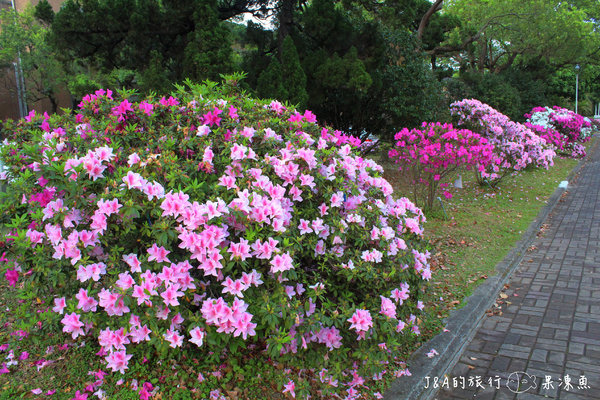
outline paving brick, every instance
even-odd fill
[[[548,351],[547,350],[539,349],[534,349],[531,355],[530,359],[536,361],[543,362],[547,362],[548,355]]]

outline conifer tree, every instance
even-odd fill
[[[283,76],[281,63],[274,57],[264,71],[260,73],[257,83],[256,93],[263,98],[271,98],[281,100],[288,100],[288,93],[283,84]]]
[[[283,42],[281,55],[282,77],[283,86],[287,92],[287,100],[296,105],[301,109],[306,107],[308,100],[308,96],[306,88],[307,82],[306,75],[301,66],[299,56],[291,36],[288,35]]]

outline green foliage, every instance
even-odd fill
[[[202,81],[208,79],[213,80],[217,80],[220,74],[230,72],[232,68],[232,55],[229,30],[218,19],[216,10],[217,0],[205,0],[201,2],[197,2],[193,15],[194,30],[188,36],[188,42],[185,47],[183,59],[183,75],[196,81]]]
[[[172,87],[171,80],[169,76],[169,68],[165,68],[165,61],[162,55],[158,51],[154,50],[150,52],[150,59],[147,67],[138,73],[137,78],[137,83],[141,92],[146,93],[153,91],[160,93],[167,93]]]
[[[379,18],[370,17],[357,11],[364,6],[358,3],[339,5],[327,0],[315,0],[303,9],[298,18],[301,29],[292,34],[302,68],[306,75],[307,107],[336,128],[363,138],[373,134],[389,140],[401,126],[418,126],[422,121],[435,116],[441,101],[441,90],[423,57],[414,35],[404,30],[394,31],[386,28]],[[259,82],[253,83],[252,76],[248,82],[262,97],[282,92],[272,75],[277,77],[276,64],[270,61],[269,50],[274,44],[272,33],[250,24],[245,39],[256,44],[257,50],[248,56],[245,63],[251,76],[255,73],[259,74]],[[288,99],[293,103],[298,103],[291,96],[293,84],[284,80],[290,76],[283,67],[282,89],[289,91]],[[285,63],[287,57],[282,57],[280,62]],[[286,39],[291,46],[292,39]]]
[[[57,111],[57,93],[63,86],[66,79],[66,74],[58,60],[56,54],[46,40],[48,30],[45,26],[35,19],[33,8],[29,7],[23,12],[19,14],[12,9],[0,9],[0,61],[0,65],[8,65],[20,58],[20,65],[27,83],[27,102],[31,103],[44,99],[49,99],[53,107],[53,111]]]
[[[458,17],[463,24],[455,29],[447,44],[457,44],[470,37],[475,39],[476,45],[469,49],[464,49],[471,54],[472,67],[485,68],[495,70],[502,69],[512,64],[517,58],[525,61],[541,59],[558,64],[574,63],[596,53],[600,32],[595,27],[595,23],[591,16],[597,13],[597,5],[585,4],[581,3],[582,8],[574,7],[568,2],[551,2],[543,0],[522,1],[516,0],[482,1],[476,0],[450,0],[445,6],[448,13]]]
[[[51,6],[47,0],[41,0],[35,7],[34,16],[39,20],[47,24],[52,24],[55,14]]]
[[[55,17],[51,27],[52,46],[62,55],[61,61],[69,68],[72,75],[87,74],[94,76],[97,81],[108,84],[114,82],[146,92],[153,90],[167,90],[173,82],[181,81],[186,77],[199,81],[207,79],[218,80],[220,74],[232,71],[230,31],[218,18],[216,0],[179,1],[175,0],[127,0],[123,1],[109,0],[83,1],[79,0],[67,0]],[[132,79],[120,80],[110,76],[113,70],[127,70],[134,71]]]
[[[308,95],[306,90],[307,80],[306,75],[301,67],[299,56],[291,36],[288,35],[284,40],[282,46],[281,58],[282,84],[287,92],[286,100],[297,105],[301,109],[305,109],[308,102]]]
[[[288,99],[288,93],[283,84],[283,74],[282,67],[277,58],[272,58],[267,68],[259,75],[257,83],[256,91],[259,96],[263,98],[284,99]]]
[[[496,109],[508,116],[511,120],[518,119],[522,119],[523,114],[528,110],[523,107],[519,90],[508,82],[503,76],[496,74],[465,73],[462,77],[465,82],[471,87],[474,97]]]
[[[391,136],[395,127],[411,127],[418,126],[421,122],[439,120],[438,115],[441,109],[446,109],[441,97],[441,86],[428,66],[422,54],[417,51],[418,45],[415,35],[405,32],[387,32],[384,36],[387,44],[386,53],[386,63],[383,69],[382,78],[382,97],[381,111],[390,123],[386,128],[387,135]]]

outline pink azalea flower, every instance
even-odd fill
[[[111,353],[105,358],[108,363],[107,367],[112,369],[113,372],[119,371],[122,374],[124,374],[126,369],[128,369],[128,363],[132,356],[127,354],[126,354],[125,350],[115,352]]]
[[[231,255],[230,257],[232,260],[237,258],[243,261],[251,256],[249,243],[246,239],[241,238],[239,243],[230,243],[228,251]]]
[[[75,394],[75,397],[70,400],[86,400],[88,399],[88,395],[85,393],[81,393],[78,389]]]
[[[290,393],[290,395],[294,398],[296,397],[295,392],[295,385],[294,381],[290,380],[289,380],[287,384],[284,385],[284,391],[283,389],[282,393]]]
[[[136,328],[132,328],[130,332],[131,341],[134,343],[139,343],[143,341],[150,341],[150,337],[149,335],[152,331],[146,326],[148,325],[143,325],[143,326]]]
[[[273,100],[270,104],[270,106],[271,110],[277,112],[275,113],[280,114],[286,109],[279,101]]]
[[[16,286],[19,276],[19,272],[13,269],[7,269],[5,273],[5,277],[7,281],[8,281],[10,286]]]
[[[135,164],[139,163],[141,160],[138,154],[137,153],[133,153],[128,156],[128,166],[132,166]]]
[[[200,327],[196,327],[190,331],[190,335],[191,337],[190,342],[195,344],[199,347],[203,346],[203,341],[206,334],[203,329],[199,328]]]
[[[115,283],[118,287],[124,290],[126,290],[133,286],[135,282],[131,276],[128,272],[124,272],[119,274],[119,278]]]
[[[86,289],[80,288],[79,292],[75,297],[77,298],[78,302],[77,308],[82,310],[84,312],[88,312],[90,311],[95,312],[97,308],[98,303],[93,297],[89,297]]]
[[[177,284],[170,285],[164,292],[163,291],[160,295],[163,299],[164,304],[167,306],[176,306],[180,304],[177,299],[182,296],[183,296],[184,292],[178,291],[179,285]]]
[[[110,147],[104,146],[106,147],[101,147],[97,148],[94,150],[94,154],[96,157],[100,162],[107,161],[111,161],[115,156],[113,153],[113,149]]]
[[[73,339],[75,339],[79,336],[84,334],[83,328],[85,324],[79,320],[80,316],[76,313],[72,313],[67,315],[60,321],[64,324],[63,332],[67,333],[71,333]]]
[[[428,359],[429,358],[432,358],[439,354],[435,349],[431,349],[427,354]]]
[[[55,298],[54,301],[55,306],[53,307],[53,311],[62,315],[63,313],[63,311],[66,306],[66,302],[65,297],[60,297],[62,298]]]
[[[221,293],[230,293],[235,296],[242,298],[244,297],[243,292],[249,287],[241,279],[233,280],[228,276],[222,284],[224,287]]]
[[[144,178],[139,174],[131,171],[128,171],[126,176],[122,178],[122,180],[126,186],[130,189],[134,188],[139,189],[143,188],[142,187],[146,182]]]
[[[131,253],[127,255],[123,255],[123,260],[130,266],[131,270],[131,272],[141,272],[141,263],[138,259],[136,254]]]
[[[199,136],[208,136],[208,135],[211,131],[210,127],[209,127],[206,125],[202,125],[197,128],[197,132],[196,135]]]
[[[179,332],[178,331],[169,329],[163,336],[170,344],[169,346],[173,348],[181,347],[183,343],[183,336],[179,334]]]
[[[354,329],[358,332],[364,331],[365,332],[369,330],[373,325],[371,316],[369,310],[360,309],[356,309],[353,315],[347,321],[351,323],[350,329]]]
[[[389,318],[396,318],[396,304],[390,299],[383,296],[380,296],[381,300],[381,307],[380,314],[381,314]]]
[[[149,258],[148,256],[148,262],[155,260],[159,263],[167,262],[171,262],[170,261],[167,257],[167,256],[170,252],[171,251],[167,251],[164,247],[158,247],[156,243],[154,243],[151,248],[150,247],[147,251],[150,256]]]
[[[294,268],[292,264],[292,259],[288,252],[281,255],[276,255],[270,263],[271,265],[271,272],[274,273],[286,271]]]

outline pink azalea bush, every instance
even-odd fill
[[[277,383],[289,393],[306,396],[316,384],[321,394],[336,393],[343,398],[369,390],[367,383],[386,375],[402,376],[405,367],[396,350],[419,333],[420,284],[432,276],[422,238],[424,218],[422,211],[406,198],[395,199],[379,165],[358,155],[359,140],[319,126],[311,111],[300,113],[279,103],[247,98],[227,83],[220,87],[192,86],[190,92],[180,89],[176,97],[136,99],[101,90],[84,98],[76,113],[50,117],[33,113],[16,124],[2,148],[2,159],[9,168],[5,178],[10,186],[1,208],[9,232],[7,253],[0,270],[25,298],[40,297],[51,306],[41,315],[44,329],[61,331],[73,340],[97,344],[106,369],[123,375],[144,358],[168,361],[182,353],[205,361],[198,377],[228,359],[260,355],[268,362],[285,362],[293,372]]]
[[[570,110],[557,106],[551,107],[534,107],[531,112],[525,115],[528,119],[525,125],[531,129],[537,134],[555,147],[557,152],[562,155],[577,158],[586,156],[585,147],[581,144],[590,140],[592,132],[592,125],[590,120]]]
[[[475,99],[464,99],[450,104],[450,111],[458,126],[466,128],[478,133],[494,145],[496,157],[493,163],[483,171],[476,170],[476,175],[478,182],[482,183],[486,182],[494,187],[502,178],[511,173],[532,167],[548,169],[553,163],[553,159],[556,154],[552,146],[525,125],[512,121],[506,116],[490,106]]]
[[[389,151],[389,157],[397,163],[404,176],[412,186],[415,203],[428,209],[432,208],[440,188],[447,184],[446,179],[461,166],[468,169],[477,168],[481,173],[494,159],[494,147],[484,138],[477,134],[465,129],[456,129],[450,124],[437,123],[423,123],[422,128],[409,130],[405,128],[395,135],[395,147]],[[445,197],[450,198],[451,194],[444,190]]]

